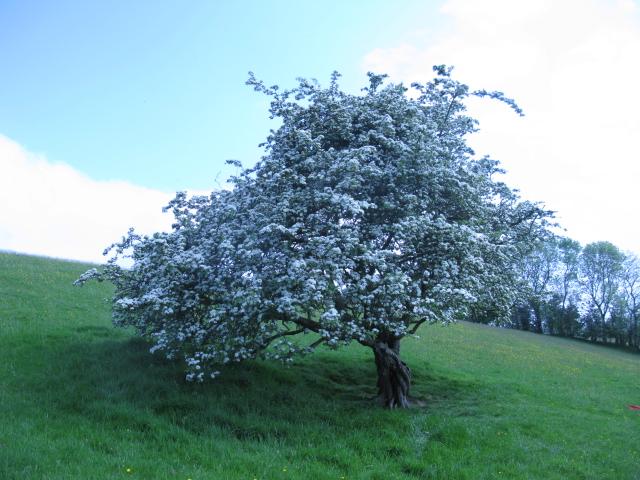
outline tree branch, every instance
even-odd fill
[[[437,135],[440,137],[444,134],[444,130],[446,125],[447,124],[454,104],[458,96],[456,93],[454,93],[448,106],[447,111],[440,127]]]
[[[419,321],[415,323],[412,329],[408,331],[408,334],[412,335],[416,333],[417,329],[424,323],[425,323],[427,319],[425,318],[424,318]]]
[[[366,346],[372,348],[376,347],[375,346],[375,342],[368,339],[359,339],[357,340],[361,345]]]
[[[304,332],[305,328],[299,328],[301,329],[293,330],[289,330],[281,332],[272,336],[268,338],[263,342],[263,347],[261,348],[266,348],[271,342],[277,339],[282,337],[296,335]]]
[[[313,349],[325,341],[325,339],[323,338],[321,338],[311,344],[306,348],[310,349]]]
[[[381,249],[384,250],[386,250],[390,245],[394,237],[394,233],[396,232],[391,232],[387,238]]]

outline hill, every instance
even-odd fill
[[[414,373],[413,395],[424,399],[426,406],[405,411],[386,411],[373,406],[375,370],[370,352],[356,345],[336,351],[324,351],[300,360],[290,368],[264,360],[227,368],[217,381],[202,385],[185,384],[178,365],[148,353],[148,346],[128,332],[111,327],[107,298],[111,291],[109,285],[93,284],[78,290],[70,284],[88,266],[76,263],[0,253],[0,479],[7,479],[342,479],[640,479],[640,412],[628,410],[627,404],[640,404],[640,356],[580,342],[460,322],[449,327],[429,326],[420,331],[421,338],[405,341],[403,354]]]

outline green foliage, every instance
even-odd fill
[[[407,338],[404,348],[405,357],[413,366],[414,392],[427,406],[393,412],[373,408],[369,398],[376,393],[371,352],[352,346],[338,352],[320,351],[287,368],[259,360],[228,366],[218,381],[203,385],[184,382],[180,366],[148,352],[149,345],[127,332],[111,326],[107,299],[113,292],[107,284],[93,284],[79,291],[70,286],[86,265],[0,253],[0,476],[1,480],[172,479],[371,479],[594,479],[629,480],[637,478],[640,453],[640,415],[625,408],[628,403],[639,403],[637,383],[640,367],[638,356],[581,342],[460,322],[445,329],[435,325],[425,327],[423,339]]]
[[[554,293],[549,300],[542,305],[541,312],[547,329],[549,333],[566,337],[575,337],[579,336],[581,330],[580,315],[577,305],[574,303],[567,303],[561,294]]]

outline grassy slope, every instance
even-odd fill
[[[149,354],[146,344],[110,326],[107,298],[109,286],[96,284],[77,290],[70,283],[85,269],[84,265],[0,253],[0,479],[303,479],[408,479],[427,478],[460,479],[529,478],[640,479],[640,413],[627,410],[627,403],[640,404],[640,356],[577,342],[463,323],[451,327],[430,326],[421,330],[422,340],[407,339],[403,352],[415,375],[414,394],[427,400],[426,408],[389,412],[373,407],[367,399],[374,394],[374,368],[370,352],[358,346],[311,355],[290,368],[261,361],[225,369],[219,381],[204,385],[184,384],[177,366]]]

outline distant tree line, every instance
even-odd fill
[[[549,235],[526,254],[522,255],[516,266],[518,288],[520,292],[518,299],[512,306],[509,319],[496,322],[491,302],[482,303],[472,311],[471,321],[485,323],[498,323],[504,326],[534,332],[582,339],[640,350],[639,318],[640,314],[640,261],[636,255],[622,252],[619,248],[607,241],[594,242],[582,247],[577,241],[564,237]]]

